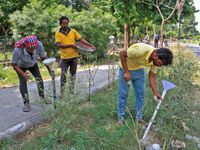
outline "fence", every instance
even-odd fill
[[[10,61],[10,58],[8,58],[7,53],[9,52],[13,52],[14,48],[14,44],[15,42],[13,38],[11,37],[13,36],[0,36],[0,53],[1,57],[0,58],[0,62],[6,62]]]

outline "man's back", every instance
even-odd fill
[[[156,34],[154,38],[156,40],[158,40],[158,34]]]

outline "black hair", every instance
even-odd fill
[[[60,19],[60,26],[63,20],[68,20],[68,24],[69,22],[69,18],[65,16],[62,16]]]
[[[173,59],[173,55],[171,51],[167,48],[160,48],[156,50],[157,55],[158,53],[158,58],[162,60],[163,61],[165,66],[171,64],[172,64]]]

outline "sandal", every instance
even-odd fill
[[[148,122],[144,121],[143,119],[139,119],[138,122],[140,124],[146,127],[148,126]]]
[[[31,109],[29,105],[24,105],[22,110],[25,112],[29,112]]]

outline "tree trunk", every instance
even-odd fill
[[[136,27],[135,25],[132,31],[133,35],[132,36],[133,40],[135,37],[135,33]]]
[[[160,48],[163,48],[163,35],[164,25],[164,21],[162,21],[161,28],[160,43]]]
[[[130,45],[130,24],[125,24],[124,27],[124,49],[128,49],[128,48]]]

